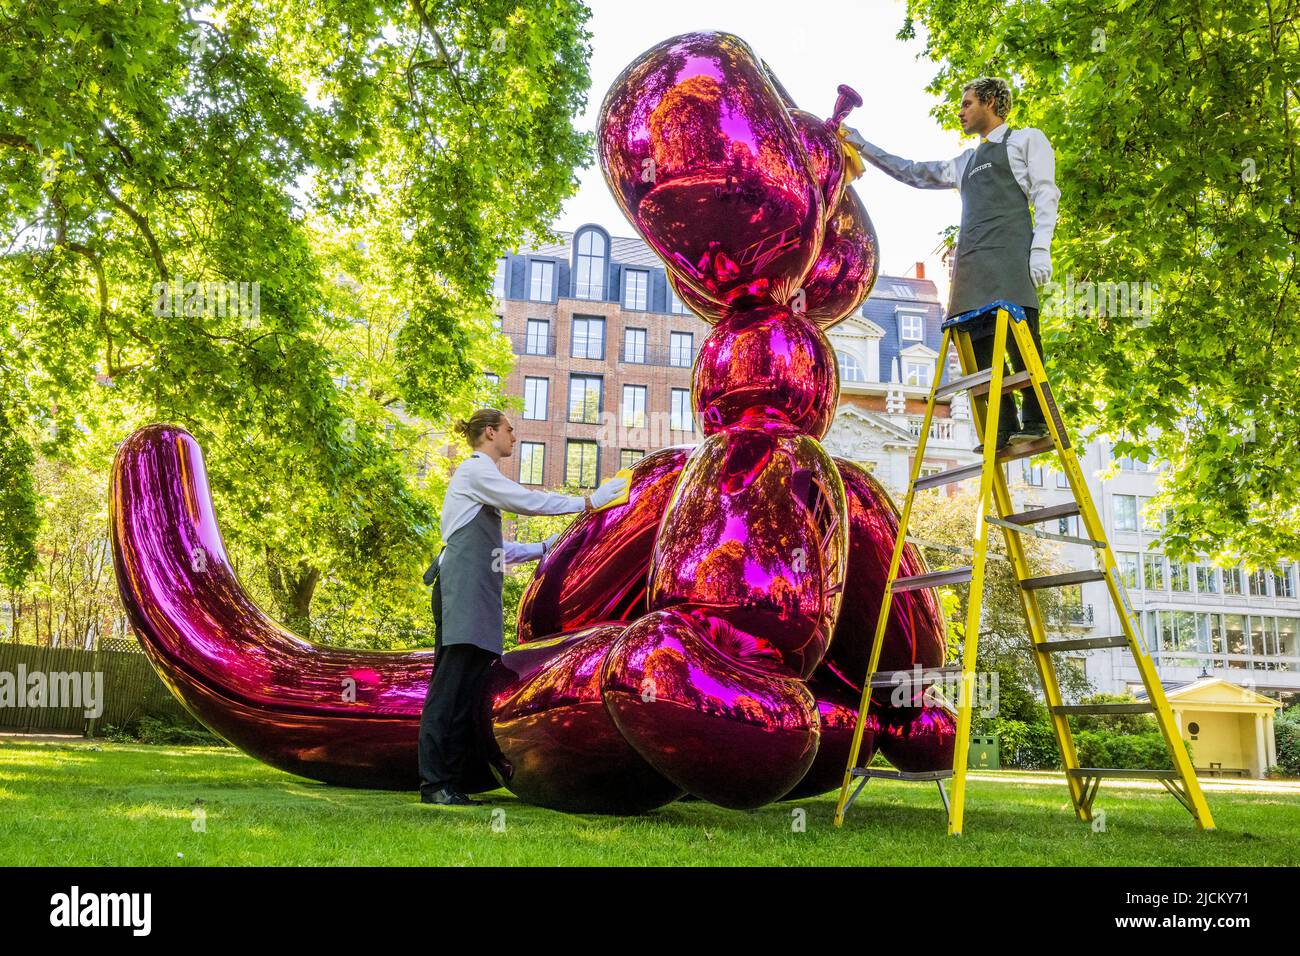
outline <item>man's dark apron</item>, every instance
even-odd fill
[[[978,146],[964,173],[961,193],[963,205],[948,312],[950,317],[976,309],[1000,299],[1037,310],[1039,302],[1030,274],[1028,262],[1032,244],[1033,230],[1027,197],[1012,173],[1008,158],[1007,142],[1012,130],[1008,129],[1000,142],[986,141]],[[992,317],[975,321],[991,331]],[[970,326],[971,335],[978,337],[980,331]]]
[[[434,585],[437,590],[433,598],[437,615],[439,598],[441,603],[437,645],[468,643],[496,654],[503,653],[503,609],[504,551],[500,511],[484,503],[470,522],[453,532],[446,543],[440,557],[425,573],[425,583]]]

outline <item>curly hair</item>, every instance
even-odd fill
[[[1007,82],[1001,78],[984,76],[974,79],[965,85],[962,89],[963,94],[968,90],[972,90],[980,102],[991,105],[994,112],[1000,117],[1004,118],[1008,115],[1012,102],[1011,88]]]
[[[453,426],[453,430],[464,438],[472,448],[476,447],[488,427],[501,427],[503,414],[500,410],[492,408],[479,408],[467,419],[458,420]]]

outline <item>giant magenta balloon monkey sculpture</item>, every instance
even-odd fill
[[[695,359],[692,399],[706,438],[699,445],[661,448],[634,465],[628,502],[577,518],[543,559],[520,604],[517,646],[489,670],[477,718],[479,751],[463,787],[472,792],[504,785],[525,801],[566,811],[637,813],[687,795],[741,809],[832,790],[842,778],[898,519],[890,499],[871,475],[820,446],[838,403],[838,366],[824,331],[859,307],[876,279],[877,242],[870,220],[849,183],[853,159],[835,130],[859,99],[845,86],[830,121],[802,112],[744,41],[726,33],[694,33],[665,40],[639,57],[616,79],[599,113],[599,156],[610,187],[628,218],[664,262],[675,290],[713,328]],[[119,592],[142,645],[164,681],[200,721],[247,753],[278,768],[322,781],[355,786],[415,789],[417,727],[435,655],[430,651],[376,652],[316,646],[276,624],[251,602],[230,567],[213,510],[201,448],[182,427],[155,424],[136,431],[119,449],[112,476],[110,522]],[[954,724],[950,710],[922,702],[919,688],[901,702],[887,689],[875,692],[862,761],[878,747],[902,770],[941,769],[952,762]],[[881,670],[936,667],[944,660],[944,627],[933,593],[913,590],[895,596],[882,650]],[[922,561],[909,544],[901,574],[921,573]]]

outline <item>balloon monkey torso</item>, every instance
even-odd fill
[[[844,87],[833,121],[799,111],[744,42],[729,34],[701,33],[672,38],[643,53],[615,82],[602,107],[598,134],[602,167],[622,210],[662,259],[682,300],[714,326],[695,360],[692,399],[706,438],[698,446],[663,448],[635,465],[628,503],[577,519],[541,562],[520,606],[519,643],[489,671],[478,717],[480,753],[464,789],[474,791],[504,784],[522,799],[563,810],[626,813],[652,809],[687,794],[733,808],[830,790],[843,772],[898,516],[881,487],[858,467],[830,456],[820,443],[838,406],[838,366],[824,330],[856,309],[875,282],[875,232],[847,178],[837,125],[856,97]],[[197,444],[179,428],[150,425],[124,443],[114,467],[112,521],[119,589],[142,643],[169,686],[203,722],[254,756],[284,769],[333,783],[415,788],[415,732],[431,661],[427,652],[385,654],[319,648],[279,628],[248,601],[225,560]],[[952,723],[948,711],[876,693],[864,760],[879,746],[902,769],[936,769],[952,761]],[[944,660],[943,622],[930,592],[905,592],[894,599],[881,668],[933,667]],[[920,557],[908,547],[903,574],[921,570]],[[206,554],[202,575],[192,570],[195,547]],[[335,690],[352,680],[351,700]]]

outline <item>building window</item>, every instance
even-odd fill
[[[596,230],[587,230],[582,233],[578,240],[577,251],[577,269],[575,295],[579,299],[603,300],[605,296],[605,286],[607,243],[604,236]]]
[[[507,297],[507,273],[509,261],[508,258],[498,258],[496,261],[496,269],[494,281],[494,295],[496,298],[503,299]]]
[[[677,295],[670,282],[668,287],[669,313],[678,315],[691,314],[689,310],[682,299]]]
[[[1135,589],[1139,587],[1137,553],[1120,551],[1115,553],[1118,568],[1125,587]]]
[[[929,362],[909,360],[904,363],[904,385],[930,387],[932,379],[933,365]]]
[[[624,269],[624,292],[623,303],[625,308],[643,311],[647,309],[648,295],[648,282],[649,274],[646,270],[632,269]]]
[[[1070,488],[1068,475],[1063,471],[1057,471],[1055,480],[1057,489],[1066,489]]]
[[[530,265],[529,299],[533,301],[551,301],[554,278],[554,262],[531,260]]]
[[[1156,509],[1149,506],[1152,498],[1147,496],[1139,496],[1138,507],[1141,520],[1141,531],[1146,532],[1158,532],[1163,524],[1163,513],[1161,509]]]
[[[485,372],[485,379],[494,386],[498,386],[500,382],[499,374],[490,372]]]
[[[528,319],[526,336],[525,353],[531,355],[551,355],[550,340],[550,320]]]
[[[1245,590],[1242,572],[1240,567],[1235,567],[1223,569],[1223,577],[1224,593],[1231,595],[1243,595]]]
[[[1218,569],[1210,565],[1198,564],[1196,568],[1196,584],[1198,592],[1204,594],[1219,594],[1219,582]]]
[[[598,446],[596,441],[569,439],[566,444],[566,464],[565,479],[566,483],[575,484],[580,487],[596,487],[598,480]]]
[[[568,418],[569,422],[598,424],[602,404],[603,376],[572,374],[570,378],[569,411]]]
[[[1137,531],[1137,500],[1135,495],[1114,495],[1113,500],[1115,519],[1115,530],[1120,531]]]
[[[693,362],[693,333],[687,332],[670,332],[670,365],[680,367],[690,367]]]
[[[520,470],[519,483],[538,485],[543,484],[545,447],[545,443],[524,441],[521,443]]]
[[[493,320],[493,327],[497,332],[503,331],[503,322],[504,318],[503,315],[495,314]]]
[[[604,360],[604,340],[605,322],[603,318],[595,317],[574,317],[572,327],[571,357]]]
[[[1163,555],[1148,553],[1143,555],[1144,573],[1144,589],[1165,591],[1164,562]]]
[[[1043,487],[1044,480],[1043,475],[1043,469],[1041,465],[1031,464],[1030,459],[1022,459],[1022,471],[1025,484],[1034,487]]]
[[[1300,657],[1300,646],[1298,646],[1298,626],[1300,619],[1293,617],[1279,617],[1277,621],[1278,635],[1278,646],[1279,654],[1284,657]],[[1295,669],[1295,665],[1291,665],[1285,669]]]
[[[1079,537],[1079,515],[1070,515],[1058,519],[1058,529],[1057,533],[1068,536]]]
[[[624,427],[643,428],[647,425],[646,412],[648,387],[644,385],[636,385],[624,384],[623,389],[622,420]]]
[[[647,330],[643,328],[625,328],[623,356],[623,361],[631,363],[646,363],[646,352]]]
[[[1248,578],[1249,594],[1252,596],[1267,596],[1268,592],[1267,581],[1267,572],[1262,569],[1249,574]]]
[[[672,388],[671,394],[670,429],[680,431],[693,432],[694,428],[689,389]]]
[[[1170,590],[1177,592],[1189,592],[1191,588],[1189,569],[1186,563],[1169,560],[1169,574]]]
[[[1227,654],[1245,658],[1248,654],[1248,646],[1246,636],[1246,616],[1237,614],[1224,614],[1224,628]],[[1243,668],[1247,666],[1247,660],[1230,660],[1227,665],[1231,668]]]
[[[525,377],[525,407],[523,415],[524,419],[545,420],[548,415],[548,405],[549,379],[544,377]]]
[[[837,350],[837,357],[841,382],[866,382],[866,376],[861,364],[855,356]]]
[[[903,312],[899,314],[900,328],[900,339],[904,341],[921,342],[924,338],[924,316],[912,313]]]
[[[1294,571],[1294,565],[1286,565],[1278,568],[1274,573],[1275,596],[1281,598],[1294,598],[1296,594],[1296,589]]]
[[[620,469],[626,469],[634,466],[645,454],[644,450],[630,449],[621,449],[620,456]]]
[[[1127,456],[1119,456],[1114,453],[1112,444],[1112,457],[1118,464],[1121,471],[1140,473],[1144,473],[1150,470],[1148,464],[1144,461]]]

